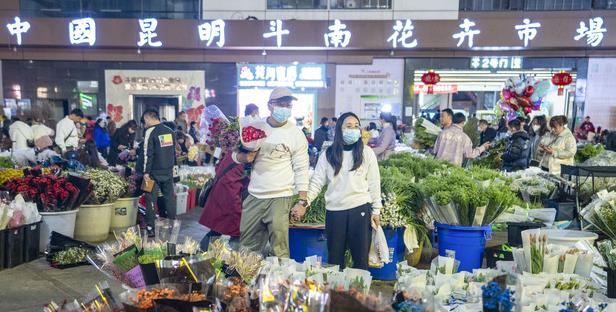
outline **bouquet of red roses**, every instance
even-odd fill
[[[246,150],[251,152],[256,151],[260,149],[267,136],[264,130],[263,130],[258,127],[258,123],[255,123],[242,128],[241,138],[242,148]]]
[[[81,204],[76,201],[80,193],[79,189],[65,178],[49,174],[44,174],[33,172],[29,172],[23,177],[10,180],[5,185],[13,197],[21,193],[27,201],[35,202],[39,211],[52,212],[65,211],[75,209]]]

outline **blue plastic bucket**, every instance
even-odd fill
[[[289,238],[290,258],[300,263],[304,262],[305,258],[316,255],[321,257],[322,263],[327,263],[327,241],[324,227],[322,226],[317,227],[305,226],[294,226],[289,228]]]
[[[397,271],[397,263],[405,259],[405,247],[403,238],[404,232],[404,228],[383,228],[384,233],[386,238],[390,254],[390,263],[386,264],[381,268],[370,268],[369,270],[374,280],[389,281],[397,279],[396,273]]]
[[[472,272],[473,269],[481,268],[483,259],[486,241],[491,239],[491,225],[477,227],[457,226],[436,223],[438,242],[439,256],[446,256],[446,250],[451,250],[455,251],[455,259],[460,261],[459,271],[465,271]]]

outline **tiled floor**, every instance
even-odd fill
[[[85,266],[63,270],[50,268],[43,257],[35,261],[10,269],[0,271],[0,312],[7,311],[23,312],[28,311],[42,311],[42,305],[51,301],[61,302],[66,299],[80,298],[93,289],[95,283],[107,280],[110,284],[113,292],[119,295],[122,291],[122,285],[108,278],[91,266]],[[208,230],[198,223],[199,211],[193,210],[188,213],[180,216],[182,223],[179,241],[183,242],[185,237],[189,236],[199,241]],[[372,293],[388,296],[392,293],[393,282],[373,282]],[[506,234],[501,233],[495,234],[492,241],[487,244],[491,246],[506,241]],[[424,253],[422,267],[429,267],[430,255]]]
[[[31,311],[42,311],[42,305],[53,300],[58,303],[66,299],[72,300],[83,296],[93,289],[95,283],[107,280],[115,294],[119,295],[122,291],[122,286],[98,271],[92,266],[84,266],[62,270],[51,268],[43,257],[35,261],[21,265],[11,269],[0,271],[0,311],[22,312]],[[193,210],[189,213],[180,216],[182,223],[179,242],[183,242],[185,237],[189,236],[199,241],[208,230],[197,222],[200,212]]]

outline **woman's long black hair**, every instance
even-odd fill
[[[326,153],[326,158],[330,165],[334,168],[335,176],[340,172],[343,160],[343,153],[345,145],[342,132],[342,127],[345,121],[349,117],[355,117],[358,121],[360,120],[355,114],[348,112],[340,116],[336,124],[334,141],[332,145],[327,148]],[[364,145],[361,138],[352,145],[352,151],[354,163],[351,171],[353,171],[360,167],[363,161],[363,151]]]

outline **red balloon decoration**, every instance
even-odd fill
[[[518,102],[518,104],[522,107],[526,108],[527,107],[532,107],[532,104],[530,98],[526,96],[521,96],[517,98]]]
[[[531,97],[534,92],[534,87],[532,86],[527,86],[527,87],[525,91],[525,96],[530,97]]]
[[[568,72],[564,71],[560,71],[560,72],[553,75],[552,79],[552,83],[557,86],[558,86],[558,95],[561,96],[564,94],[564,89],[565,87],[573,82],[573,77]]]
[[[440,75],[433,70],[429,70],[429,71],[423,74],[421,78],[421,81],[426,85],[428,89],[427,94],[432,94],[434,93],[433,88],[433,86],[440,82]]]

